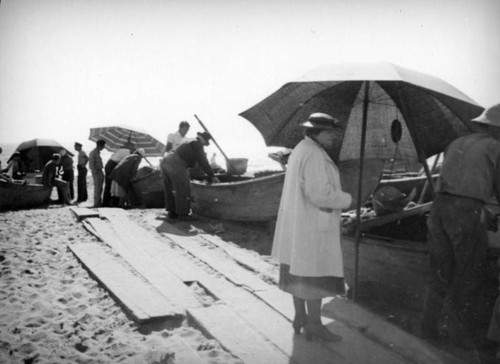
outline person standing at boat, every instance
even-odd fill
[[[67,182],[56,177],[58,176],[57,172],[61,159],[60,154],[54,153],[51,160],[45,164],[42,174],[42,184],[46,186],[52,187],[56,187],[58,192],[58,202],[63,204],[70,205],[69,196],[69,191]]]
[[[341,210],[349,207],[353,201],[351,195],[342,190],[338,168],[326,152],[338,140],[336,136],[343,132],[339,121],[328,114],[314,113],[301,125],[305,130],[305,137],[295,148],[289,158],[273,241],[272,256],[280,262],[280,271],[279,288],[293,296],[295,315],[293,322],[293,329],[298,335],[303,328],[308,341],[315,337],[327,342],[337,342],[342,340],[341,336],[332,333],[321,323],[321,307],[323,298],[345,293],[343,261],[341,246]]]
[[[74,185],[73,187],[74,179],[73,160],[71,156],[66,153],[68,152],[64,149],[61,149],[59,153],[61,157],[60,160],[60,169],[62,174],[61,176],[62,180],[66,181],[68,185],[69,190],[69,194],[70,200],[74,200]]]
[[[165,149],[165,153],[168,153],[179,145],[186,141],[186,135],[190,128],[190,124],[186,121],[181,121],[178,128],[178,131],[174,133],[168,134],[167,139],[167,141]]]
[[[487,214],[484,205],[494,196],[500,202],[500,104],[488,109],[471,123],[473,133],[454,140],[446,149],[436,188],[436,195],[427,222],[429,237],[428,241],[430,257],[431,275],[422,324],[422,334],[429,339],[440,340],[439,322],[444,317],[448,317],[448,333],[455,344],[463,348],[473,349],[477,344],[485,343],[485,323],[480,318],[484,311],[479,308],[485,299],[484,290],[487,274]]]
[[[111,175],[112,172],[116,167],[125,157],[129,156],[134,149],[134,144],[130,142],[125,142],[123,146],[112,154],[110,158],[107,162],[104,168],[105,174],[105,185],[103,195],[103,207],[108,207],[116,205],[119,202],[112,198],[111,191],[112,180]]]
[[[21,164],[21,156],[20,152],[16,151],[12,154],[12,155],[7,162],[7,166],[2,172],[4,173],[12,179],[21,179],[23,178],[25,174],[22,169]]]
[[[209,163],[205,152],[204,147],[209,145],[209,141],[212,136],[207,132],[197,133],[196,139],[186,141],[175,148],[164,156],[160,164],[164,185],[165,201],[165,205],[169,218],[189,219],[191,198],[190,174],[189,169],[194,167],[197,162],[201,168],[207,175],[208,183],[218,182]]]
[[[96,143],[96,148],[91,151],[89,157],[89,167],[91,171],[93,180],[94,188],[94,203],[93,207],[101,207],[102,203],[102,197],[104,177],[103,168],[103,162],[100,153],[104,148],[105,144],[105,140],[98,140]]]
[[[131,207],[131,199],[132,183],[137,173],[139,165],[146,154],[144,148],[139,148],[132,154],[125,156],[109,175],[112,180],[111,191],[112,196],[118,199],[117,207]]]
[[[78,153],[77,158],[77,168],[78,172],[77,181],[77,202],[83,202],[88,199],[87,188],[87,170],[86,166],[89,160],[89,158],[86,153],[82,148],[82,144],[75,141],[74,148]]]

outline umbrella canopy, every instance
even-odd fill
[[[302,131],[298,127],[299,123],[306,120],[311,112],[322,112],[330,114],[340,120],[343,128],[340,137],[342,141],[330,151],[330,155],[336,160],[359,158],[361,147],[361,132],[364,119],[366,123],[366,136],[364,147],[367,155],[374,158],[392,159],[399,158],[410,171],[420,168],[418,162],[443,151],[450,142],[459,136],[470,132],[468,125],[469,121],[480,114],[484,109],[466,95],[444,81],[434,77],[389,63],[372,63],[370,64],[346,64],[322,66],[285,85],[262,101],[240,114],[254,124],[264,137],[267,145],[293,148],[303,137]],[[396,145],[391,139],[391,122],[396,119],[402,123],[402,133],[400,142]],[[362,117],[366,106],[366,119]]]
[[[125,126],[109,126],[105,127],[91,128],[89,139],[92,141],[97,142],[100,138],[106,142],[105,147],[108,150],[113,152],[123,147],[125,143],[129,142],[134,144],[135,148],[144,148],[146,156],[156,157],[157,156],[162,156],[165,147],[162,143],[146,132],[141,130],[135,129]]]
[[[328,152],[334,160],[356,159],[360,160],[357,196],[363,196],[362,186],[365,154],[372,158],[382,158],[389,161],[397,156],[395,152],[399,151],[403,162],[418,169],[421,162],[432,187],[432,177],[426,162],[427,158],[443,151],[450,142],[459,136],[470,132],[469,120],[481,114],[483,108],[457,89],[440,79],[388,63],[356,64],[328,65],[315,69],[293,82],[288,83],[258,104],[240,114],[254,124],[264,137],[268,145],[292,148],[304,137],[298,125],[314,112],[321,112],[329,114],[340,120],[342,127],[337,136],[339,142]],[[354,259],[354,299],[358,288],[359,243],[361,238],[361,199],[356,200],[356,233]]]
[[[66,149],[63,145],[56,141],[51,139],[45,139],[38,138],[22,142],[16,149],[21,155],[21,160],[24,165],[23,168],[27,172],[31,172],[42,171],[46,163],[51,160],[53,153],[59,153],[63,148],[69,156],[73,156],[73,153]]]

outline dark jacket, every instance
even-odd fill
[[[43,170],[42,175],[42,183],[47,186],[53,186],[55,185],[54,181],[57,176],[57,171],[58,163],[53,160],[52,160],[48,162],[47,162]]]
[[[197,139],[193,140],[190,140],[183,143],[176,147],[171,153],[175,153],[186,163],[189,168],[193,168],[197,162],[199,165],[208,176],[210,180],[213,178],[214,174],[213,170],[210,165],[207,159],[203,144]]]
[[[140,155],[134,153],[126,157],[113,169],[110,175],[111,179],[115,181],[124,188],[129,188],[130,185],[137,172],[140,163],[142,158]]]

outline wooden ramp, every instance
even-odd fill
[[[178,308],[178,314],[184,314],[186,308],[197,307],[201,305],[194,295],[184,283],[168,269],[168,261],[157,261],[154,257],[154,252],[148,252],[141,247],[144,238],[144,231],[140,232],[135,229],[135,225],[129,220],[117,219],[112,222],[94,218],[89,218],[84,223],[85,226],[90,226],[89,231],[96,234],[101,240],[109,246],[125,260],[141,275],[155,287],[162,294],[169,299],[172,304]]]
[[[257,260],[253,254],[237,249],[214,236],[203,234],[188,235],[164,221],[148,216],[147,224],[157,229],[152,231],[147,230],[128,218],[126,211],[113,209],[100,209],[99,214],[104,220],[89,218],[85,223],[89,230],[101,237],[141,280],[142,284],[153,286],[160,297],[144,293],[153,300],[166,299],[169,303],[180,302],[186,311],[189,322],[220,342],[223,347],[246,363],[326,363],[443,363],[440,356],[412,356],[415,352],[393,349],[400,344],[396,339],[390,346],[372,339],[372,330],[368,336],[354,324],[348,325],[336,316],[329,315],[324,320],[329,329],[343,336],[344,340],[339,343],[324,344],[307,342],[303,336],[293,334],[291,323],[293,316],[293,307],[291,298],[269,282],[269,278],[277,279],[273,274],[263,277],[262,269],[272,271],[271,267]],[[176,282],[197,282],[211,298],[212,302],[203,306],[197,302],[183,301],[185,292],[174,298],[176,290],[169,290],[164,287]],[[80,257],[89,254],[88,249],[81,248]],[[99,263],[96,268],[88,268],[98,272]],[[166,282],[162,278],[164,274],[168,275]],[[137,292],[143,288],[131,288]]]
[[[247,364],[278,363],[289,363],[289,357],[256,331],[249,327],[247,323],[240,318],[231,310],[227,306],[219,304],[204,308],[189,310],[189,315],[198,327],[208,335],[216,339],[225,349],[230,351],[242,360]]]
[[[96,211],[88,208],[75,206],[73,206],[69,208],[75,215],[77,219],[77,221],[81,221],[87,218],[92,217],[99,217],[99,212]]]
[[[167,317],[174,317],[180,315],[179,310],[174,308],[169,301],[142,277],[137,274],[123,261],[104,248],[102,244],[92,243],[77,243],[69,245],[69,248],[75,255],[82,264],[108,291],[114,297],[118,300],[129,315],[138,323],[144,323],[153,320],[163,319]]]

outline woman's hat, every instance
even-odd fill
[[[496,127],[500,127],[500,104],[496,104],[496,105],[490,107],[484,110],[484,111],[481,115],[476,118],[472,119],[472,121],[489,125]]]
[[[325,130],[332,129],[340,127],[340,121],[325,113],[313,113],[309,116],[308,120],[300,124],[301,127],[317,129]]]
[[[212,139],[212,135],[211,137],[210,133],[206,132],[198,132],[197,135],[203,138],[207,143],[208,144],[209,144],[209,140]]]
[[[136,153],[142,157],[143,157],[147,156],[145,154],[145,150],[142,148],[138,148],[136,151]]]

